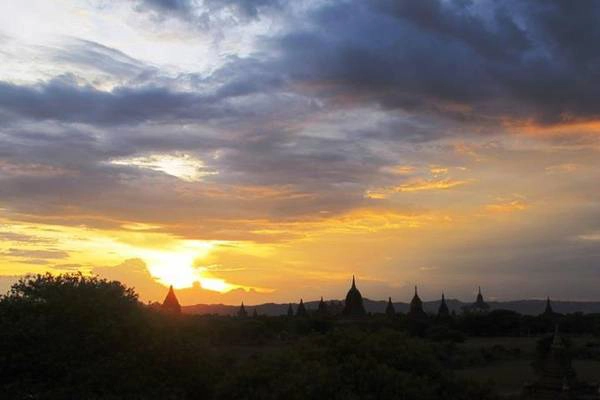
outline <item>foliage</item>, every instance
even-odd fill
[[[210,370],[203,371],[202,359],[207,358],[206,347],[201,338],[193,336],[193,327],[183,324],[151,311],[138,302],[136,294],[118,282],[86,277],[79,274],[53,276],[48,274],[28,277],[15,284],[9,294],[0,300],[0,391],[10,398],[57,398],[134,398],[141,394],[145,398],[167,398],[173,394],[189,392],[202,386]]]
[[[231,370],[217,387],[217,399],[399,399],[454,399],[489,398],[490,394],[486,389],[464,382],[460,382],[444,368],[432,347],[423,340],[412,339],[401,333],[387,330],[369,334],[357,329],[345,328],[336,330],[325,335],[308,336],[293,345],[276,352],[260,354],[243,361],[238,367]]]
[[[361,320],[347,321],[321,316],[302,318],[276,317],[236,318],[220,316],[195,316],[167,314],[139,302],[134,291],[117,282],[74,274],[61,276],[41,275],[28,277],[15,284],[8,295],[0,299],[0,393],[11,399],[278,399],[491,399],[490,388],[462,380],[452,373],[452,368],[487,364],[495,360],[510,360],[521,356],[508,346],[498,345],[474,348],[462,343],[469,336],[525,335],[534,332],[549,332],[558,319],[564,332],[585,332],[598,326],[599,316],[576,314],[552,317],[525,317],[510,311],[497,310],[485,315],[470,314],[446,319],[426,318],[415,323],[402,314],[392,318],[376,315]],[[594,347],[582,348],[592,359]]]

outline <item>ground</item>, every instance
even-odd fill
[[[474,354],[479,353],[484,354],[482,364],[477,366],[455,369],[458,375],[466,378],[470,378],[479,382],[492,382],[498,394],[508,397],[519,394],[524,382],[535,380],[534,369],[530,366],[535,354],[536,337],[502,337],[498,338],[469,338],[460,347],[469,353]],[[578,378],[591,383],[600,381],[600,359],[590,359],[588,355],[582,354],[578,357],[586,357],[586,359],[578,358],[573,359],[573,365],[577,373]],[[580,353],[586,353],[582,349],[588,348],[590,343],[594,343],[599,340],[588,336],[572,338],[574,349]]]

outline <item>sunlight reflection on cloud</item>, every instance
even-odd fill
[[[201,181],[203,177],[217,174],[218,172],[206,169],[204,162],[187,154],[177,154],[173,155],[163,154],[154,154],[148,156],[120,159],[111,161],[111,164],[118,165],[131,166],[148,169],[161,172],[178,178],[187,182],[196,182]]]

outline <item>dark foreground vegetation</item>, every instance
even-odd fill
[[[544,330],[548,321],[525,318],[518,315],[466,316],[445,321],[428,320],[413,325],[402,316],[390,318],[383,315],[353,322],[327,318],[262,317],[241,319],[231,317],[170,315],[141,304],[133,291],[119,283],[75,275],[52,276],[44,275],[21,280],[8,295],[0,298],[0,398],[13,399],[388,399],[494,399],[497,393],[491,384],[479,382],[453,370],[489,364],[493,360],[519,358],[519,352],[510,346],[470,347],[462,343],[468,335],[522,335],[535,329]],[[572,316],[565,325],[582,332],[597,333],[596,319],[585,316]],[[600,357],[595,346],[582,346],[587,358]]]

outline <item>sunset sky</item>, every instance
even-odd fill
[[[143,300],[162,300],[170,283],[176,287],[182,304],[282,302],[344,297],[353,273],[365,298],[409,301],[415,283],[424,299],[437,299],[443,290],[448,297],[471,301],[479,284],[488,299],[551,298],[600,301],[600,1],[353,0],[349,1],[289,0],[21,0],[0,2],[0,293],[26,273],[82,271],[134,285]]]

